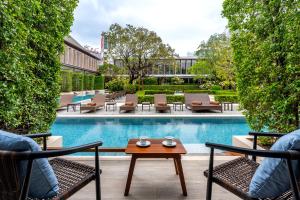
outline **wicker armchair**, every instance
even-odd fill
[[[43,151],[39,152],[22,152],[0,151],[0,199],[11,200],[34,200],[27,196],[28,192],[30,179],[33,160],[41,158],[53,158],[49,161],[58,180],[59,186],[59,192],[57,196],[51,199],[54,200],[62,200],[67,199],[94,179],[96,183],[96,199],[101,200],[100,185],[100,175],[99,164],[98,147],[102,145],[102,142],[96,142],[76,147],[60,150],[46,151],[47,148],[46,137],[52,134],[46,134],[26,135],[31,138],[43,138]],[[95,149],[95,168],[90,166],[59,158],[54,158],[55,157],[71,154],[93,148]],[[22,160],[28,161],[26,175],[20,188],[17,170],[17,163]]]
[[[206,146],[210,148],[210,154],[209,169],[204,172],[204,175],[208,178],[207,183],[207,192],[206,199],[211,200],[212,194],[212,184],[213,182],[223,187],[232,193],[236,195],[242,199],[249,200],[254,200],[255,198],[250,197],[247,192],[249,191],[249,186],[252,178],[255,172],[259,165],[256,161],[256,156],[262,157],[277,158],[281,158],[286,160],[288,168],[287,176],[289,176],[291,184],[291,189],[280,196],[272,200],[300,200],[300,193],[299,184],[292,169],[292,160],[300,160],[300,151],[277,151],[261,150],[257,150],[257,137],[260,136],[281,137],[283,134],[273,133],[267,133],[251,132],[248,134],[254,136],[253,149],[242,148],[225,145],[209,143],[206,143]],[[214,149],[217,149],[235,153],[238,153],[246,155],[245,157],[241,157],[231,161],[225,163],[215,167],[213,166],[214,158]],[[249,155],[252,156],[252,160],[248,158]],[[269,198],[265,200],[271,200]]]

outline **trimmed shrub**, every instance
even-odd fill
[[[188,93],[202,93],[215,94],[215,91],[211,90],[186,90],[183,92]]]
[[[81,73],[75,73],[77,72],[73,73],[72,80],[72,87],[73,91],[82,91],[83,89],[83,83],[84,75]]]
[[[155,77],[148,77],[143,80],[144,85],[157,85],[158,83],[158,79]]]
[[[232,102],[236,103],[240,102],[238,100],[238,96],[236,95],[215,95],[214,98],[215,96],[215,101],[222,102]]]
[[[173,95],[174,94],[174,90],[145,90],[144,93],[145,91],[145,95],[162,94],[169,94]]]
[[[167,95],[167,103],[179,102],[183,102],[184,104],[184,96],[180,95]],[[154,95],[147,95],[143,96],[138,96],[138,102],[140,103],[145,102],[149,102],[154,103]]]
[[[94,90],[95,76],[96,75],[90,75],[89,78],[90,79],[89,86],[89,90]]]
[[[211,88],[211,90],[222,90],[222,87],[218,85],[213,85]]]
[[[72,90],[72,72],[70,71],[61,71],[61,91],[64,92],[71,92]]]
[[[95,78],[94,89],[97,90],[103,90],[104,88],[104,77],[102,76],[96,76]]]
[[[84,90],[93,90],[94,88],[94,80],[95,76],[91,74],[85,74],[84,77]]]
[[[89,75],[88,74],[84,74],[84,82],[83,86],[84,84],[83,88],[84,90],[88,90],[89,86]]]
[[[43,132],[47,132],[54,121],[56,117],[57,101],[60,95],[61,67],[59,56],[63,51],[64,45],[64,37],[68,35],[73,21],[73,12],[77,5],[78,0],[43,1],[33,0],[28,1],[1,1],[0,6],[1,19],[0,44],[0,126],[2,130],[8,130],[19,134]]]
[[[200,88],[196,85],[144,85],[144,90],[170,90],[179,91],[192,90],[196,90]]]

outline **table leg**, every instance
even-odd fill
[[[128,195],[130,188],[131,183],[134,170],[135,164],[137,157],[133,155],[132,154],[131,163],[130,161],[130,166],[127,179],[126,186],[124,194],[124,196],[128,196]]]
[[[174,163],[176,174],[177,176],[178,174],[178,169],[177,164],[175,158],[174,159]]]
[[[181,157],[179,157],[175,158],[176,161],[179,174],[179,176],[180,180],[183,193],[184,196],[187,196],[187,192],[185,182],[183,170],[182,168]]]
[[[67,105],[67,112],[69,112],[69,105]]]

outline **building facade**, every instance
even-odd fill
[[[70,36],[69,36],[64,39],[65,46],[64,48],[64,52],[60,57],[60,58],[62,65],[62,69],[75,71],[87,73],[97,73],[98,71],[99,66],[100,62],[100,54],[91,51],[81,46],[75,39]]]
[[[189,68],[194,65],[197,61],[197,57],[192,56],[190,57],[177,57],[173,60],[175,61],[164,60],[166,59],[157,60],[156,63],[155,67],[147,69],[146,73],[148,76],[152,76],[160,78],[169,77],[174,77],[176,76],[185,79],[193,78],[195,75],[189,73]],[[115,61],[114,59],[114,65],[118,66],[119,67],[123,67],[123,64],[121,60],[116,59]]]

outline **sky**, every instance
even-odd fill
[[[214,33],[221,33],[225,31],[227,23],[227,19],[221,17],[222,5],[223,0],[80,0],[78,6],[75,11],[74,19],[74,23],[71,29],[71,35],[84,46],[85,45],[95,48],[100,48],[101,32],[108,31],[110,24],[117,23],[123,26],[127,24],[146,28],[157,33],[162,39],[164,43],[171,45],[180,56],[186,56],[188,52],[192,53],[196,50],[201,41],[206,40]]]

